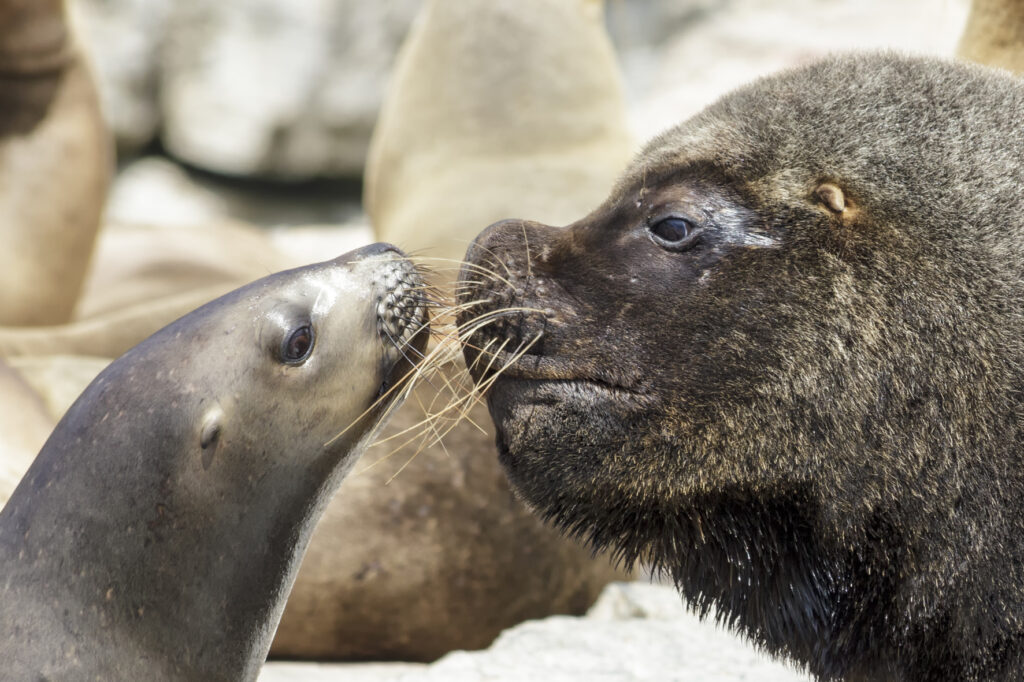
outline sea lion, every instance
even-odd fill
[[[426,0],[400,53],[371,142],[367,163],[364,202],[378,238],[433,257],[458,261],[481,226],[512,214],[553,222],[566,222],[604,197],[635,151],[626,123],[625,95],[613,48],[603,25],[603,6],[599,0]]]
[[[69,321],[88,267],[93,244],[99,226],[113,164],[112,146],[101,117],[98,96],[86,63],[70,34],[61,0],[0,0],[0,222],[4,235],[3,259],[0,265],[0,325],[45,325]]]
[[[495,320],[469,336],[463,352],[476,382],[492,382],[487,398],[502,462],[513,485],[550,523],[628,560],[640,556],[673,578],[686,600],[702,614],[710,611],[770,652],[793,659],[822,680],[1019,680],[1024,668],[1024,464],[1024,398],[1024,193],[1024,84],[1002,71],[888,53],[832,58],[742,87],[647,145],[603,205],[563,230],[521,220],[498,223],[482,233],[466,254],[464,302],[479,301],[461,319]]]
[[[0,656],[10,679],[140,679],[227,680],[254,679],[264,659],[314,523],[398,392],[394,388],[412,367],[409,359],[426,346],[427,323],[415,269],[390,245],[373,245],[331,261],[272,275],[234,291],[174,322],[115,361],[97,377],[61,420],[0,515]]]
[[[965,59],[988,65],[1007,69],[1019,75],[1024,73],[1024,4],[1016,0],[973,0],[964,32],[957,47],[957,55]]]

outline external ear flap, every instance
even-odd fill
[[[200,435],[200,446],[203,451],[202,460],[202,465],[204,469],[208,469],[213,458],[222,428],[223,411],[219,406],[215,406],[208,411],[203,419]]]
[[[843,190],[834,184],[826,182],[819,185],[814,193],[824,206],[834,213],[839,214],[843,213],[846,208],[846,199]]]

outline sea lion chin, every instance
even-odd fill
[[[1024,551],[1018,537],[1024,522],[1021,407],[1024,270],[1023,132],[1024,86],[1003,73],[935,60],[878,54],[833,58],[743,87],[647,145],[602,206],[564,229],[518,220],[492,225],[471,244],[462,273],[464,353],[475,382],[486,388],[502,463],[518,492],[552,523],[626,559],[643,558],[671,576],[691,606],[716,615],[774,654],[792,658],[821,679],[1006,679],[1020,674],[1024,660]]]

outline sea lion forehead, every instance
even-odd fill
[[[805,159],[837,158],[864,150],[864,139],[916,139],[915,134],[927,133],[926,123],[939,127],[952,125],[958,114],[968,114],[979,98],[957,97],[964,88],[978,87],[984,79],[1006,80],[976,67],[886,52],[834,56],[760,78],[721,97],[698,114],[650,140],[628,174],[646,173],[650,178],[662,170],[703,165],[745,174],[769,172],[775,161],[789,166]],[[974,71],[975,83],[965,82],[965,70]]]

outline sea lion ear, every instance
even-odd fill
[[[202,463],[204,470],[208,468],[212,460],[216,445],[219,439],[222,427],[223,411],[219,405],[213,407],[204,415],[200,432],[200,446],[203,451],[202,459]]]
[[[825,182],[818,185],[815,191],[815,195],[822,204],[830,211],[838,215],[843,213],[846,209],[847,204],[845,195],[842,189],[833,183]]]

